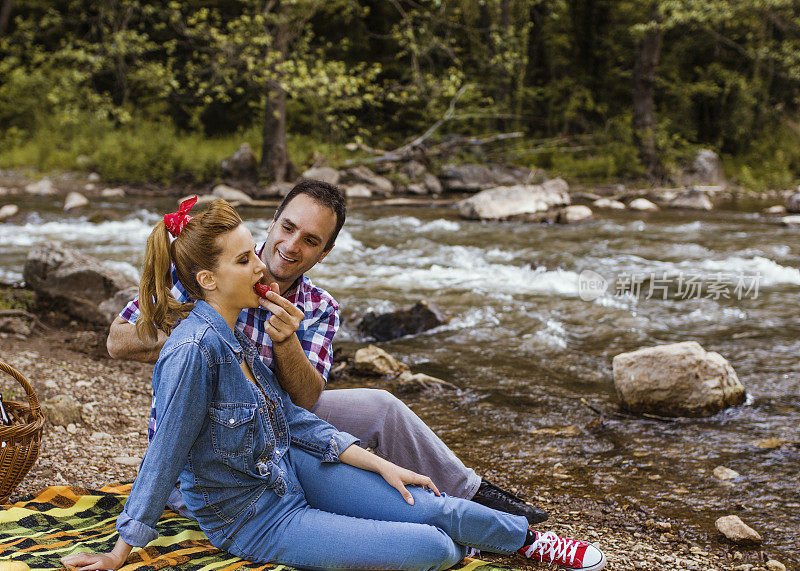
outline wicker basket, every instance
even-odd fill
[[[27,379],[12,367],[0,359],[0,370],[6,373],[18,381],[26,391],[29,406],[13,402],[3,402],[5,409],[11,419],[11,424],[7,425],[0,424],[0,503],[5,503],[12,492],[28,472],[38,457],[44,422],[44,417],[37,397]]]

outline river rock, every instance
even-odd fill
[[[253,199],[248,194],[241,190],[224,184],[219,184],[214,187],[211,194],[216,197],[221,198],[231,203],[248,204],[253,204]]]
[[[558,223],[564,224],[568,224],[582,222],[592,219],[593,213],[589,207],[584,205],[571,205],[565,207],[560,210],[557,219]]]
[[[255,181],[258,177],[258,162],[255,154],[248,143],[244,143],[230,156],[222,160],[220,165],[224,173],[235,180],[248,181]]]
[[[98,173],[94,172],[90,172],[87,178],[89,182],[98,182],[101,180],[101,176]]]
[[[625,210],[626,208],[625,204],[617,200],[601,197],[603,198],[599,198],[593,202],[593,206],[599,209]]]
[[[396,378],[394,384],[395,388],[398,392],[405,393],[431,392],[436,393],[448,391],[460,391],[459,387],[451,383],[422,373],[413,374],[406,370]]]
[[[25,337],[29,336],[32,331],[32,319],[26,319],[24,315],[5,315],[0,317],[0,332],[7,333],[14,335]]]
[[[19,212],[19,207],[15,204],[7,204],[0,207],[0,221],[4,220],[11,217],[15,215]]]
[[[758,533],[747,525],[736,515],[729,515],[717,519],[715,523],[716,528],[728,539],[733,542],[741,544],[754,543],[762,543],[762,538]]]
[[[120,456],[113,459],[115,463],[126,466],[138,467],[140,464],[142,459],[140,457],[130,456]]]
[[[691,166],[685,176],[686,181],[696,184],[703,185],[725,185],[725,178],[721,161],[716,152],[708,149],[701,149],[695,156]]]
[[[43,196],[52,195],[56,194],[56,189],[52,181],[48,176],[39,181],[25,185],[25,190],[28,194]]]
[[[794,213],[800,213],[800,191],[792,194],[787,198],[786,203],[786,211]]]
[[[745,390],[732,367],[719,353],[706,351],[695,341],[677,343],[644,348],[615,356],[613,360],[613,375],[616,392],[624,408],[638,413],[653,413],[668,416],[708,416],[730,406],[742,403],[745,399]]]
[[[773,205],[762,210],[762,213],[766,215],[783,215],[787,213],[786,207],[782,205]]]
[[[800,215],[791,215],[789,216],[785,216],[780,219],[781,224],[785,226],[795,227],[796,226],[800,226]]]
[[[723,481],[733,480],[739,478],[740,474],[737,472],[724,466],[718,466],[713,469],[713,474],[718,480]]]
[[[429,192],[428,188],[422,183],[410,183],[404,186],[404,190],[406,194],[421,195],[427,195]]]
[[[117,314],[117,304],[101,306],[105,301],[115,298],[117,293],[128,288],[138,287],[134,280],[121,272],[113,270],[103,265],[100,261],[69,246],[54,241],[35,246],[29,253],[23,269],[23,276],[29,287],[64,311],[81,320],[105,326],[109,324]],[[114,310],[108,309],[112,305]]]
[[[85,207],[89,205],[89,200],[83,195],[77,192],[70,192],[66,197],[63,209],[67,211],[74,209],[81,208]]]
[[[628,205],[628,209],[636,211],[658,211],[659,209],[657,205],[650,201],[644,198],[638,198],[631,201]]]
[[[441,194],[443,189],[440,181],[437,177],[430,173],[425,173],[423,176],[422,183],[426,188],[430,194],[436,195]]]
[[[116,187],[114,188],[106,188],[101,191],[99,195],[103,198],[111,199],[118,198],[122,198],[126,196],[126,191],[122,188]]]
[[[278,197],[286,197],[294,187],[294,183],[282,181],[277,182],[273,182],[265,187],[259,187],[254,193],[254,198],[260,199],[264,199]]]
[[[366,185],[362,184],[355,184],[351,185],[346,185],[342,187],[344,194],[347,198],[369,198],[372,196],[372,192]]]
[[[346,170],[341,180],[343,184],[353,185],[358,184],[364,185],[370,189],[374,194],[387,195],[391,194],[394,190],[394,186],[391,181],[387,178],[377,174],[364,166],[358,166]]]
[[[785,565],[779,561],[771,559],[766,562],[765,566],[768,571],[786,571]]]
[[[80,424],[82,421],[82,408],[80,404],[74,397],[64,394],[58,394],[44,402],[42,406],[45,417],[55,426],[62,426],[66,427],[72,424]]]
[[[426,167],[418,161],[412,160],[403,164],[399,169],[399,173],[410,181],[419,181],[427,172]]]
[[[409,369],[405,364],[401,363],[385,351],[374,345],[370,345],[355,351],[353,367],[356,372],[364,374],[384,376],[395,376]]]
[[[668,202],[667,206],[671,208],[675,208],[699,210],[713,210],[713,205],[707,194],[703,192],[695,190],[689,190],[689,191],[678,194],[675,198]]]
[[[195,196],[197,196],[197,200],[195,206],[199,207],[207,205],[219,199],[220,197],[210,194],[201,195],[189,194],[178,199],[178,204],[180,204],[186,200]]]
[[[330,167],[315,167],[309,169],[302,173],[301,178],[309,180],[318,180],[334,185],[338,185],[341,176],[338,170]]]
[[[378,341],[384,341],[394,339],[408,335],[413,335],[449,322],[439,307],[432,303],[423,300],[406,310],[400,310],[389,313],[377,315],[371,312],[365,315],[359,323],[358,328],[361,333]]]
[[[540,172],[522,167],[499,165],[469,164],[462,164],[458,165],[450,164],[443,167],[439,174],[439,178],[445,191],[456,192],[474,192],[502,186],[515,186],[543,182],[543,177]]]
[[[523,185],[499,187],[482,191],[475,195],[457,203],[458,212],[463,218],[472,219],[501,219],[513,216],[543,212],[557,206],[570,205],[569,187],[563,179],[558,178],[546,182],[540,185]]]

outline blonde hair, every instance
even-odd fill
[[[143,341],[156,341],[158,328],[170,334],[180,320],[186,317],[195,303],[181,303],[172,296],[171,289],[173,285],[171,267],[174,263],[178,278],[186,291],[193,299],[204,299],[204,291],[196,280],[197,273],[203,270],[216,270],[222,250],[218,238],[223,234],[237,228],[243,221],[231,205],[221,199],[214,201],[206,211],[192,218],[177,237],[171,241],[163,220],[158,222],[148,238],[139,290],[140,315],[136,322],[137,336]]]

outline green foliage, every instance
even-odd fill
[[[36,296],[34,292],[26,289],[14,288],[0,287],[0,310],[22,310],[30,312],[34,310],[36,303]]]
[[[448,115],[432,140],[447,133],[478,135],[522,130],[525,143],[487,148],[486,156],[537,166],[584,181],[642,177],[644,173],[631,134],[633,69],[645,31],[663,32],[655,86],[655,138],[661,164],[674,173],[698,147],[719,150],[731,175],[742,185],[757,188],[792,185],[800,172],[796,135],[788,125],[797,124],[800,96],[800,5],[794,0],[485,0],[394,0],[288,0],[266,3],[260,0],[115,0],[111,2],[15,0],[8,28],[0,41],[0,166],[31,165],[43,170],[76,168],[78,156],[89,156],[106,179],[124,181],[209,181],[218,176],[218,161],[246,141],[259,152],[268,94],[278,85],[287,96],[288,147],[297,165],[310,163],[315,152],[325,154],[334,165],[351,156],[342,145],[354,141],[385,149],[398,147]]]

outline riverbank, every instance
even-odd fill
[[[12,495],[12,501],[51,485],[71,485],[96,488],[108,483],[132,481],[147,444],[146,429],[150,404],[150,378],[152,366],[136,362],[112,360],[104,353],[105,332],[84,329],[73,323],[55,321],[47,324],[48,330],[24,339],[11,336],[0,337],[0,355],[31,381],[41,402],[58,394],[72,395],[80,404],[81,421],[65,428],[46,425],[40,456],[30,473]],[[487,476],[528,498],[534,499],[552,515],[541,529],[594,541],[606,551],[610,569],[751,569],[761,569],[768,557],[766,551],[747,551],[684,531],[679,523],[661,518],[656,512],[635,504],[624,504],[546,491],[546,481],[539,490],[515,487],[513,464],[500,461]],[[381,380],[344,377],[331,382],[331,389],[353,386],[381,386]],[[542,568],[515,557],[484,555],[486,559],[525,570]],[[434,425],[451,424],[456,427],[462,423],[457,414],[448,419],[424,419]],[[413,409],[421,397],[402,395]]]

